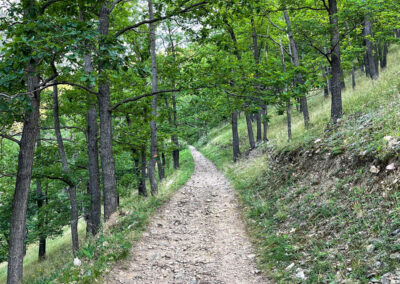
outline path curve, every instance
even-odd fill
[[[256,268],[255,255],[246,234],[234,192],[227,179],[217,170],[215,166],[193,147],[190,148],[195,162],[195,172],[188,182],[161,210],[156,213],[140,241],[133,247],[130,259],[125,263],[113,269],[107,278],[106,283],[135,283],[139,284],[152,283],[181,283],[204,284],[208,283],[225,284],[268,283]]]

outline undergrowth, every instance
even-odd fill
[[[330,102],[321,95],[310,97],[309,104],[312,124],[309,130],[304,129],[301,113],[293,113],[293,140],[288,143],[286,135],[286,122],[284,116],[275,116],[270,122],[269,143],[258,145],[257,149],[249,153],[246,126],[243,117],[239,123],[240,144],[243,156],[237,164],[232,164],[232,140],[230,125],[211,131],[208,139],[199,142],[200,151],[228,176],[237,191],[244,209],[244,213],[251,236],[257,248],[259,266],[272,279],[281,283],[338,283],[345,281],[366,283],[396,269],[400,258],[400,244],[398,240],[400,229],[400,196],[396,172],[385,171],[385,167],[392,162],[399,166],[400,148],[400,126],[398,122],[400,118],[400,72],[398,68],[400,59],[400,49],[393,49],[390,55],[392,64],[380,74],[380,79],[373,83],[359,73],[357,79],[358,85],[355,90],[347,89],[343,95],[344,118],[336,125],[329,125]],[[302,280],[295,275],[300,271],[304,272],[308,280]],[[376,166],[380,172],[376,174],[370,173],[370,166]]]
[[[82,239],[82,247],[78,254],[78,258],[82,261],[82,265],[79,267],[73,265],[70,245],[70,234],[67,229],[63,236],[50,241],[46,260],[41,262],[37,262],[37,246],[28,247],[27,256],[24,262],[24,278],[23,283],[43,284],[48,283],[97,283],[105,273],[107,273],[115,262],[128,256],[132,244],[140,238],[147,225],[152,214],[163,204],[180,188],[187,182],[194,172],[194,161],[189,149],[185,149],[181,154],[181,168],[167,177],[167,180],[160,185],[159,195],[155,197],[141,198],[136,194],[130,198],[122,199],[120,208],[121,212],[116,223],[107,230],[100,233],[96,241],[92,239],[86,241]],[[6,264],[3,264],[1,282],[5,281],[6,277]],[[85,226],[82,221],[80,225],[80,236],[84,235]]]

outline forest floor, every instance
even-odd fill
[[[257,268],[255,260],[256,256],[246,233],[244,224],[241,217],[241,211],[233,189],[228,181],[209,160],[192,147],[191,149],[195,163],[195,173],[185,186],[165,205],[156,213],[141,240],[133,247],[130,257],[111,271],[105,281],[107,283],[248,283],[269,283]]]

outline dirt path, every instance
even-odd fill
[[[195,163],[195,173],[188,182],[154,217],[143,237],[132,250],[132,257],[125,263],[114,269],[107,278],[106,283],[191,283],[195,284],[216,283],[237,284],[254,283],[268,283],[259,273],[254,260],[255,256],[245,232],[244,226],[241,220],[237,201],[227,179],[218,171],[214,165],[195,149],[191,148]]]

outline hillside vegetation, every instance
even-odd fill
[[[343,95],[344,118],[334,125],[329,124],[329,110],[330,102],[317,92],[309,99],[311,128],[304,131],[303,122],[299,113],[293,118],[293,140],[288,144],[285,116],[276,116],[270,121],[269,142],[258,146],[256,150],[244,152],[238,163],[232,164],[232,142],[230,125],[213,130],[207,138],[203,137],[199,142],[200,150],[218,166],[229,178],[239,194],[250,233],[258,249],[259,266],[278,282],[339,283],[348,283],[389,280],[394,277],[400,258],[400,200],[398,175],[400,146],[400,131],[399,127],[400,113],[400,53],[397,47],[390,54],[391,65],[381,73],[379,80],[372,82],[360,73],[357,77],[357,86],[355,90],[348,88]],[[241,118],[239,126],[240,142],[243,149],[248,147],[247,133],[245,121]]]
[[[181,152],[181,170],[172,173],[172,168],[168,167],[166,180],[160,186],[160,195],[145,199],[135,194],[125,198],[121,202],[121,210],[112,221],[103,227],[95,240],[90,237],[85,240],[84,236],[85,230],[85,225],[82,219],[79,224],[82,248],[78,256],[83,266],[74,266],[71,257],[70,243],[71,233],[69,229],[65,229],[62,235],[53,239],[48,242],[47,260],[39,261],[37,257],[38,245],[32,245],[27,248],[27,253],[24,259],[24,283],[33,283],[38,284],[59,282],[64,283],[70,283],[78,281],[80,283],[95,283],[119,260],[126,258],[131,247],[141,236],[148,223],[150,218],[157,209],[171,198],[171,196],[187,182],[194,172],[194,160],[188,148]],[[0,283],[6,282],[7,262],[0,263]]]

